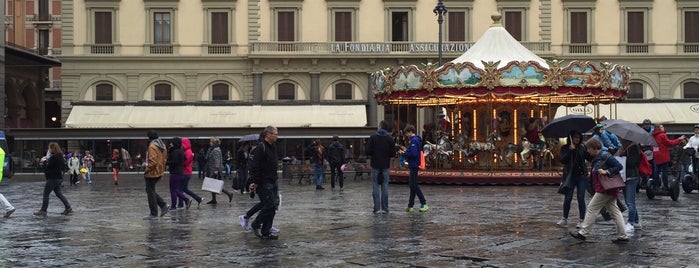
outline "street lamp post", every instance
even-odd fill
[[[438,0],[438,2],[433,11],[438,17],[437,21],[439,25],[438,36],[438,52],[439,66],[443,65],[442,60],[442,25],[444,20],[444,16],[447,12],[448,11],[444,5],[443,4],[442,0]]]

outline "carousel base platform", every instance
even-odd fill
[[[560,171],[542,171],[520,170],[498,170],[494,171],[480,170],[445,170],[439,171],[427,170],[419,171],[419,180],[421,184],[441,184],[464,185],[559,185],[561,180],[562,175]],[[390,182],[395,183],[408,183],[409,170],[405,169],[392,169],[390,175]]]

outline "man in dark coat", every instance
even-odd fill
[[[331,188],[334,190],[336,178],[339,182],[339,186],[342,190],[344,181],[343,172],[340,167],[345,163],[344,157],[345,155],[345,150],[343,146],[339,141],[339,138],[336,134],[333,138],[333,142],[326,148],[327,152],[324,154],[329,162],[331,170]]]
[[[388,213],[388,189],[389,175],[390,159],[395,156],[397,152],[397,148],[393,139],[390,134],[390,130],[387,121],[381,121],[377,132],[369,137],[366,147],[366,154],[370,159],[372,184],[373,184],[372,194],[374,205],[373,212],[377,214],[384,213]],[[379,186],[381,189],[379,192]]]

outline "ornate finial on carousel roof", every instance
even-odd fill
[[[502,24],[500,22],[502,15],[498,12],[494,12],[491,16],[492,21],[493,19],[493,24],[490,26],[502,26]]]

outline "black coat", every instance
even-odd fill
[[[375,134],[371,135],[366,146],[366,154],[371,160],[370,164],[372,168],[379,169],[388,169],[390,166],[390,159],[395,156],[397,152],[397,148],[393,139],[388,132],[382,129]]]

